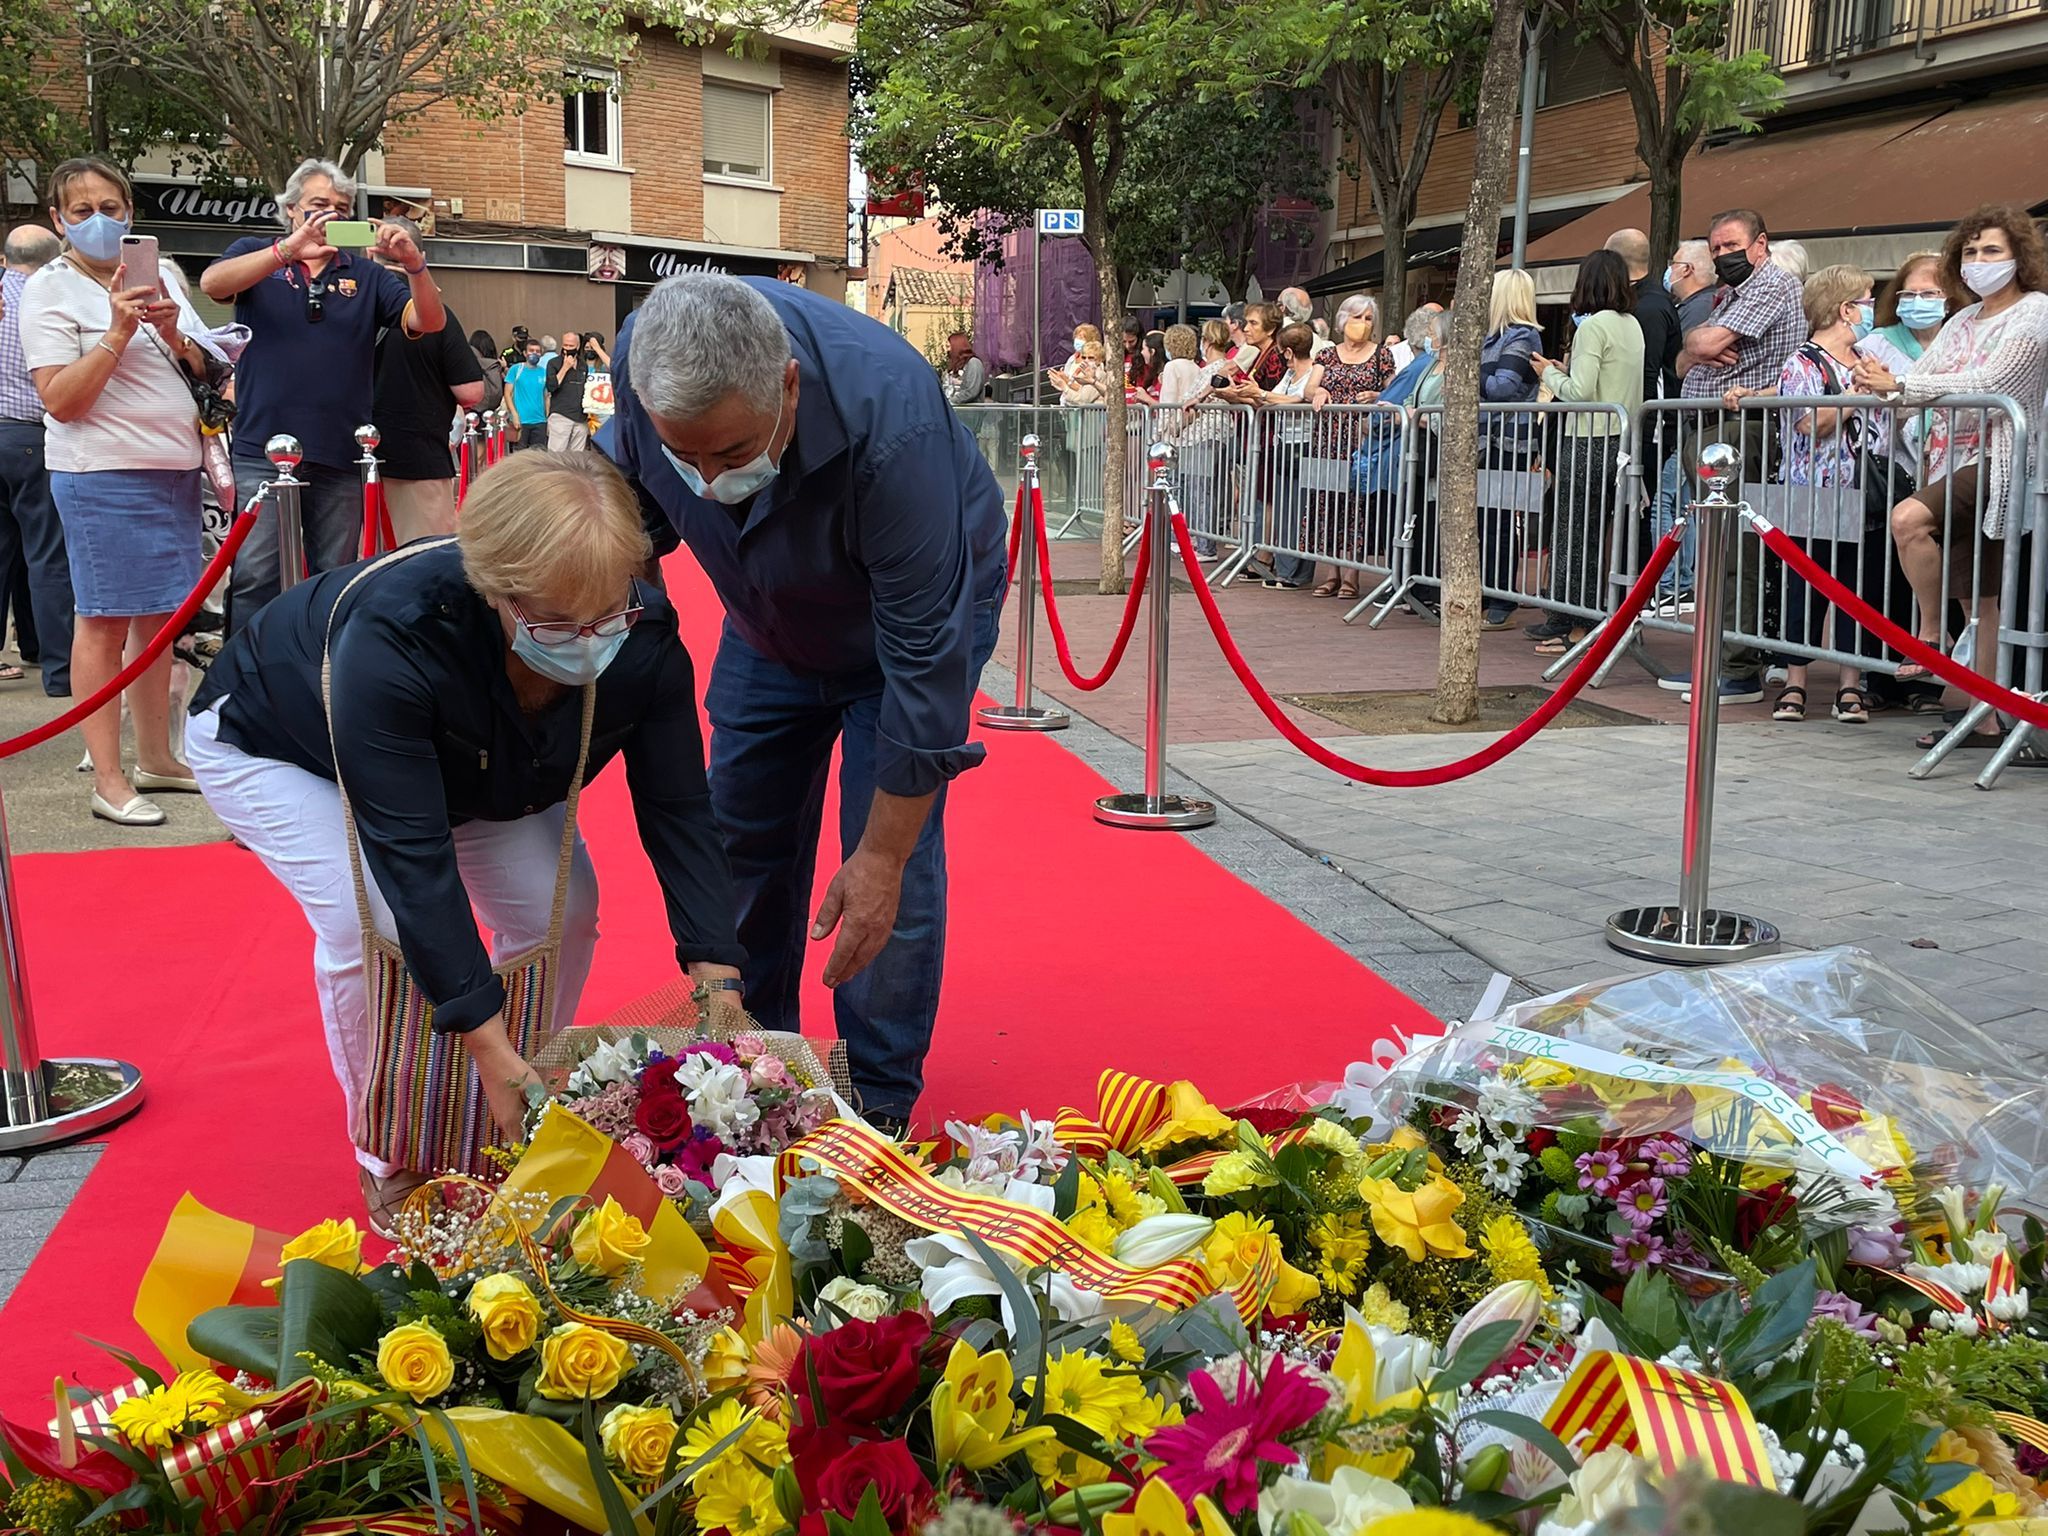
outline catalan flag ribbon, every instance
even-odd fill
[[[1743,1396],[1726,1382],[1615,1352],[1599,1351],[1583,1355],[1545,1417],[1545,1425],[1568,1444],[1583,1435],[1586,1451],[1616,1446],[1653,1457],[1668,1473],[1689,1462],[1705,1465],[1720,1480],[1774,1488],[1774,1479],[1754,1420]]]
[[[1996,1411],[1993,1416],[2001,1432],[2010,1438],[2048,1455],[2048,1425],[2026,1415],[2005,1411]]]
[[[211,1363],[187,1344],[186,1327],[193,1318],[216,1307],[232,1305],[274,1306],[277,1294],[263,1285],[281,1272],[281,1251],[288,1238],[210,1210],[188,1192],[178,1202],[138,1289],[132,1315],[166,1360],[177,1370],[195,1370]]]
[[[1093,1117],[1073,1107],[1061,1107],[1054,1120],[1054,1134],[1059,1143],[1082,1157],[1099,1161],[1112,1150],[1129,1154],[1166,1120],[1168,1112],[1168,1087],[1121,1071],[1105,1070],[1099,1078],[1097,1111]]]
[[[1117,1262],[1086,1246],[1049,1213],[1021,1203],[971,1193],[943,1184],[911,1159],[894,1143],[861,1123],[844,1119],[832,1122],[787,1148],[777,1160],[778,1194],[807,1161],[852,1184],[887,1211],[922,1229],[935,1232],[971,1231],[995,1249],[1031,1267],[1055,1267],[1082,1288],[1112,1300],[1141,1300],[1179,1310],[1197,1303],[1217,1290],[1199,1261],[1183,1257],[1143,1271]]]

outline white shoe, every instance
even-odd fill
[[[1764,675],[1764,682],[1766,687],[1781,686],[1787,684],[1789,680],[1789,671],[1785,666],[1774,665],[1766,668]]]
[[[167,819],[165,813],[152,801],[139,794],[133,796],[117,809],[95,790],[91,797],[92,814],[96,817],[122,826],[139,827],[163,825]]]
[[[189,775],[161,775],[138,769],[132,776],[132,782],[138,790],[147,791],[196,794],[201,792],[197,780]]]
[[[90,751],[88,751],[82,758],[75,771],[81,773],[93,773],[94,766]]]

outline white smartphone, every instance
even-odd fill
[[[131,286],[150,286],[156,288],[159,298],[163,296],[161,279],[159,246],[156,236],[128,234],[123,236],[120,243],[122,262],[127,266],[127,280]]]

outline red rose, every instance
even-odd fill
[[[1539,1127],[1529,1130],[1524,1139],[1524,1148],[1534,1157],[1556,1143],[1556,1132],[1550,1128]]]
[[[930,1321],[919,1312],[903,1312],[871,1322],[856,1318],[808,1340],[804,1346],[805,1360],[799,1363],[793,1380],[803,1384],[814,1373],[827,1422],[846,1421],[859,1426],[871,1426],[907,1406],[918,1385],[920,1356],[930,1337]]]
[[[905,1444],[899,1440],[883,1440],[858,1444],[839,1456],[825,1470],[818,1483],[819,1498],[827,1508],[851,1520],[870,1488],[891,1531],[900,1532],[920,1526],[933,1512],[933,1489]]]
[[[1777,1181],[1760,1191],[1744,1193],[1738,1196],[1735,1223],[1737,1248],[1749,1249],[1763,1233],[1794,1214],[1797,1205],[1785,1181]]]
[[[643,1084],[642,1096],[635,1109],[635,1124],[660,1150],[669,1151],[689,1140],[694,1129],[687,1103],[672,1082],[649,1092]]]
[[[799,1419],[790,1427],[788,1438],[793,1468],[805,1505],[815,1510],[820,1502],[819,1485],[824,1473],[854,1444],[849,1428],[840,1422],[818,1425],[808,1422],[810,1410],[807,1398],[799,1395]]]
[[[681,1062],[671,1057],[648,1065],[643,1071],[640,1080],[641,1092],[645,1094],[663,1089],[676,1093],[675,1080]]]

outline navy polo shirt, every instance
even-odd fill
[[[235,320],[249,328],[252,337],[235,370],[237,412],[232,441],[236,457],[262,461],[267,440],[285,432],[301,440],[307,461],[337,469],[348,469],[360,455],[353,438],[356,428],[372,421],[375,346],[381,330],[399,324],[411,295],[405,279],[362,255],[342,250],[314,280],[302,263],[279,268],[235,297]],[[227,247],[223,260],[271,247],[270,237],[243,237]],[[320,289],[322,318],[315,324],[306,317],[309,286]]]
[[[754,651],[799,675],[842,679],[873,675],[880,700],[875,782],[886,792],[907,797],[930,793],[985,755],[966,739],[977,676],[972,655],[976,605],[1001,599],[1007,586],[1007,520],[997,482],[930,364],[900,335],[857,311],[791,284],[744,278],[771,302],[789,333],[800,376],[795,429],[774,481],[741,506],[730,507],[692,494],[668,460],[630,381],[634,319],[628,318],[613,350],[614,413],[597,443],[687,543],[723,599],[731,629]]]

